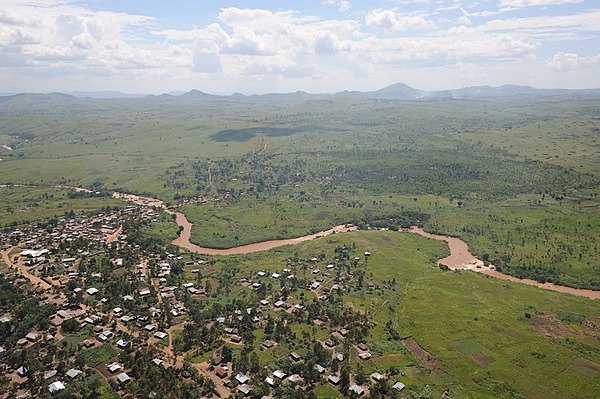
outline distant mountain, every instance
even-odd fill
[[[425,97],[428,94],[425,91],[413,88],[403,83],[398,83],[383,88],[376,91],[361,92],[357,91],[345,91],[336,93],[336,96],[348,96],[357,97],[380,100],[413,100]]]
[[[405,84],[397,83],[375,91],[362,92],[356,91],[345,91],[336,93],[336,96],[348,96],[379,100],[433,100],[456,99],[472,99],[515,96],[523,95],[540,96],[559,95],[576,94],[593,95],[600,94],[600,89],[584,89],[580,90],[560,89],[539,89],[528,86],[508,85],[504,85],[499,87],[485,86],[478,86],[466,87],[454,90],[432,91],[426,91],[413,88]]]
[[[291,93],[273,93],[258,95],[246,95],[237,93],[227,96],[209,94],[196,89],[183,93],[174,92],[169,94],[151,95],[126,94],[114,91],[91,92],[55,93],[42,94],[38,93],[23,93],[14,95],[0,96],[0,112],[33,112],[52,113],[64,110],[86,110],[111,109],[118,107],[141,105],[161,109],[172,107],[209,103],[238,103],[280,105],[298,104],[302,103],[309,107],[331,106],[335,103],[342,106],[353,99],[359,98],[365,101],[447,101],[471,99],[471,100],[501,98],[508,98],[512,96],[548,96],[567,95],[571,96],[590,95],[600,95],[600,89],[571,90],[567,89],[538,89],[528,86],[504,85],[499,87],[483,86],[466,87],[454,90],[428,91],[417,89],[402,83],[397,83],[375,91],[344,91],[334,94],[312,94],[302,91]]]
[[[67,93],[71,95],[80,98],[108,99],[113,98],[138,98],[146,96],[145,94],[129,94],[116,91],[74,91],[74,92]]]

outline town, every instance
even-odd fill
[[[331,253],[320,252],[309,258],[288,258],[279,266],[252,269],[240,268],[235,261],[183,252],[176,245],[164,245],[141,236],[139,230],[167,216],[158,208],[137,204],[80,215],[68,212],[63,218],[5,229],[0,237],[2,259],[0,301],[0,369],[3,373],[0,397],[96,397],[111,392],[121,397],[213,397],[292,398],[313,397],[315,389],[340,393],[350,397],[399,397],[405,387],[404,375],[394,366],[367,372],[372,354],[365,342],[372,324],[367,316],[344,303],[341,295],[354,290],[382,293],[399,289],[395,280],[375,284],[364,270],[371,253],[355,246],[340,245]],[[386,326],[393,337],[393,326]]]

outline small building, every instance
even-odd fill
[[[217,376],[218,377],[222,379],[227,377],[228,373],[227,370],[220,366],[217,366],[215,369],[215,373]]]
[[[78,376],[83,373],[82,371],[74,368],[71,369],[66,372],[66,374],[67,376],[72,379],[76,378]]]
[[[88,288],[86,291],[87,294],[91,296],[92,296],[98,293],[100,291],[96,288],[95,288],[91,287],[93,288]]]
[[[316,364],[314,367],[317,372],[321,374],[323,374],[325,371],[327,369],[319,364]]]
[[[83,341],[83,346],[86,348],[90,348],[94,346],[95,345],[95,341],[88,339],[87,339]]]
[[[65,388],[64,384],[60,381],[55,381],[48,386],[49,392],[52,394],[65,389]]]
[[[123,349],[127,347],[128,342],[122,339],[120,339],[116,344],[119,348]]]
[[[34,332],[29,332],[25,337],[28,341],[33,342],[37,341],[39,337],[39,335],[38,334]]]
[[[109,372],[114,374],[116,372],[120,370],[121,370],[121,366],[118,363],[114,362],[116,363],[112,363],[108,365],[107,364],[107,369]]]
[[[350,392],[353,392],[359,396],[361,396],[364,394],[365,390],[363,387],[356,384],[352,384],[349,389]]]
[[[377,372],[373,372],[370,376],[375,382],[381,381],[384,377],[383,375]]]
[[[403,383],[398,381],[391,387],[394,389],[398,391],[402,391],[405,387],[405,383],[404,385]]]
[[[276,342],[271,340],[266,340],[262,342],[262,345],[263,347],[268,349],[274,347],[276,344]]]
[[[236,343],[241,343],[242,341],[242,337],[238,335],[232,335],[231,338],[231,342]]]
[[[340,377],[339,377],[335,375],[329,375],[327,379],[329,383],[335,386],[338,386],[340,383]]]
[[[129,381],[130,381],[131,378],[124,372],[117,375],[117,379],[119,382],[120,383],[125,383]]]
[[[273,372],[273,376],[281,380],[282,380],[286,377],[286,373],[280,370],[277,370]]]
[[[291,352],[289,355],[290,359],[295,362],[302,360],[302,357],[298,354],[295,352]]]
[[[164,332],[158,331],[154,333],[154,337],[162,340],[163,339],[169,336],[168,335],[168,334]]]
[[[49,370],[44,372],[44,379],[47,380],[51,378],[52,378],[57,375],[58,371],[54,369],[55,370]]]
[[[372,356],[370,352],[361,352],[363,353],[359,353],[358,357],[362,360],[367,360],[371,359]]]
[[[250,380],[246,375],[242,373],[238,373],[235,377],[235,380],[239,382],[240,384],[244,384]]]
[[[243,384],[238,387],[238,391],[242,393],[245,396],[249,395],[251,389],[248,385],[244,384]]]

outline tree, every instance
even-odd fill
[[[257,353],[253,351],[251,354],[250,359],[250,371],[255,374],[259,373],[260,369],[260,362]]]
[[[340,390],[343,394],[347,394],[349,389],[350,383],[350,370],[348,364],[345,363],[342,367],[340,377]]]
[[[61,324],[61,328],[63,332],[68,333],[74,333],[79,330],[79,324],[76,319],[72,318],[67,320],[66,320]]]

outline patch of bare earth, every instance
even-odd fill
[[[583,337],[589,335],[571,328],[565,325],[558,319],[544,313],[540,312],[536,312],[536,318],[533,324],[535,329],[542,334],[548,337],[555,338],[561,338],[567,336],[576,336]]]
[[[570,367],[574,370],[580,373],[590,377],[595,377],[600,375],[600,366],[598,364],[583,358],[579,358],[574,360]]]
[[[422,365],[430,370],[434,370],[438,368],[440,361],[432,356],[432,355],[421,347],[414,338],[410,337],[403,341],[404,344],[417,359]]]
[[[484,367],[494,362],[496,360],[492,357],[490,357],[485,355],[480,352],[479,352],[468,355],[470,356],[468,357],[480,366]]]

